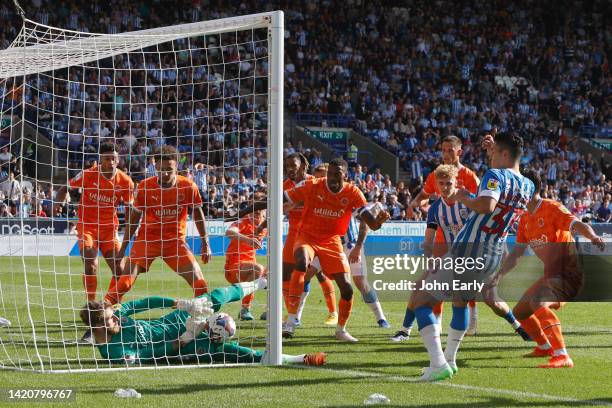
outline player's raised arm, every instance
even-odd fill
[[[245,235],[240,233],[237,223],[234,223],[227,229],[225,234],[228,238],[238,240],[236,241],[242,242],[251,247],[257,249],[261,249],[263,246],[261,242],[255,237],[249,237]]]
[[[362,261],[361,257],[361,253],[369,228],[364,221],[360,220],[358,236],[357,241],[351,251],[348,258],[350,263],[359,263]]]
[[[495,208],[497,204],[498,200],[494,197],[487,195],[480,195],[474,198],[468,190],[464,189],[458,189],[452,197],[452,199],[461,203],[467,207],[471,210],[476,212],[480,214],[488,214],[492,212]]]
[[[359,216],[364,223],[371,229],[375,231],[381,228],[382,225],[390,218],[390,214],[386,211],[382,211],[375,216],[367,208],[363,208],[359,213]]]
[[[597,235],[591,226],[579,220],[575,220],[572,224],[571,229],[572,231],[577,233],[588,239],[602,251],[605,249],[605,242],[602,237]]]

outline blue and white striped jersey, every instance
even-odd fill
[[[352,248],[358,240],[359,230],[359,222],[356,218],[354,214],[351,217],[347,230],[343,238],[343,242],[348,248]]]
[[[496,252],[500,251],[512,226],[520,217],[525,210],[528,202],[534,194],[535,187],[532,181],[511,169],[490,169],[485,174],[478,190],[478,196],[484,196],[491,197],[497,200],[496,206],[492,213],[486,214],[480,214],[473,211],[456,238],[454,248],[459,244],[478,243],[487,243],[481,247],[492,249]]]
[[[455,241],[456,238],[470,214],[470,210],[464,205],[462,203],[456,202],[452,205],[447,204],[441,196],[429,208],[427,216],[427,227],[435,229],[439,227],[442,229],[444,236],[445,242],[450,244]]]

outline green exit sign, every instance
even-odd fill
[[[0,123],[0,128],[3,129],[4,129],[10,126],[11,124],[11,117],[9,116],[3,116]]]
[[[338,150],[342,151],[346,151],[347,135],[347,131],[325,130],[313,130],[309,129],[308,132],[309,135],[326,144]]]

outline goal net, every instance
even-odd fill
[[[283,15],[280,11],[117,34],[93,34],[50,27],[25,19],[20,33],[8,49],[0,51],[0,300],[0,368],[43,371],[76,371],[158,367],[184,367],[256,362],[263,350],[265,364],[281,364],[281,247],[282,243]],[[174,344],[185,329],[185,311],[173,311],[171,299],[190,299],[203,288],[194,269],[200,268],[210,291],[247,278],[230,270],[252,253],[240,242],[229,255],[230,237],[225,235],[238,217],[248,214],[256,202],[267,203],[267,225],[254,261],[269,271],[267,289],[258,290],[249,306],[233,293],[221,299],[233,300],[218,309],[234,317],[237,327],[234,337],[223,345],[206,341]],[[120,326],[119,332],[94,330],[95,345],[81,340],[90,325],[96,328],[90,305],[88,326],[80,316],[88,300],[114,299],[112,323],[102,313],[102,325]],[[133,214],[140,215],[139,224],[123,259],[117,249]],[[212,255],[206,264],[202,259],[201,225],[197,215],[199,196]],[[164,175],[173,173],[169,158],[155,164],[156,152],[176,150],[177,183],[163,181]],[[100,347],[104,339],[118,339],[128,358],[118,359]],[[103,148],[110,145],[117,153],[114,173]],[[182,223],[176,221],[187,211],[185,247],[180,244]],[[98,248],[97,266],[90,256],[86,264],[81,255]],[[134,271],[143,272],[149,270],[128,281],[120,279]],[[131,205],[132,191],[125,176],[133,181],[136,199]],[[258,351],[250,359],[248,349]],[[267,311],[267,321],[259,320]],[[125,175],[120,184],[117,174]]]

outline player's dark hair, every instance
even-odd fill
[[[100,144],[99,150],[99,154],[105,154],[117,152],[117,150],[115,144],[111,142],[104,142]]]
[[[104,327],[105,325],[104,312],[107,307],[111,306],[110,302],[104,301],[97,301],[89,301],[88,302],[82,310],[81,308],[80,315],[81,319],[86,326],[93,328]]]
[[[523,176],[527,177],[530,180],[534,183],[535,189],[534,191],[539,194],[541,191],[542,186],[541,179],[538,174],[534,170],[530,169],[523,169],[521,172]]]
[[[177,149],[173,146],[169,145],[165,145],[156,151],[154,155],[156,162],[173,160],[177,162],[179,161]]]
[[[450,135],[448,136],[447,136],[442,139],[442,143],[446,142],[450,143],[455,147],[459,146],[460,147],[462,146],[462,142],[460,138],[454,135]]]
[[[309,167],[309,163],[308,159],[301,153],[299,152],[295,152],[289,155],[284,159],[289,160],[294,159],[298,159],[303,166],[304,166],[306,171],[307,171]]]
[[[499,145],[502,150],[507,150],[510,154],[513,159],[516,160],[520,158],[523,152],[523,140],[517,133],[511,132],[501,132],[496,135],[494,140],[497,145]]]
[[[337,158],[333,158],[329,163],[329,166],[344,167],[342,168],[348,169],[348,164],[345,160],[340,157],[335,157]]]

